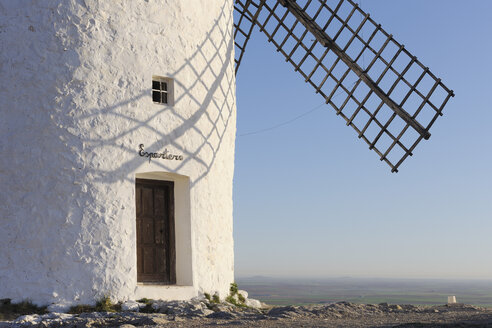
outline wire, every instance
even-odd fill
[[[323,103],[293,118],[278,124],[274,125],[270,127],[250,132],[238,135],[238,137],[246,136],[251,135],[258,134],[270,131],[289,124],[294,122],[312,113],[326,104],[324,101]]]
[[[237,137],[247,136],[252,135],[258,134],[270,131],[289,124],[294,122],[304,117],[309,115],[325,105],[326,105],[326,102],[323,102],[323,103],[293,118],[283,122],[274,125],[269,127],[250,132],[245,133],[237,135]],[[331,99],[333,99],[339,96],[339,95],[345,91],[341,90],[339,92],[334,95]],[[355,82],[350,86],[353,86],[357,83]]]

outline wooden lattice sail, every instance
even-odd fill
[[[378,24],[352,0],[235,0],[236,73],[240,65],[246,47],[254,27],[258,26],[268,39],[294,68],[335,110],[337,115],[341,116],[376,153],[390,166],[393,172],[397,172],[400,165],[413,151],[420,141],[430,137],[429,130],[443,110],[448,101],[454,94],[434,74]]]

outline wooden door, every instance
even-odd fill
[[[136,179],[136,214],[137,236],[137,282],[150,282],[166,284],[176,284],[175,265],[174,198],[174,183],[169,181],[165,181],[141,179]]]

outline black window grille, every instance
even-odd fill
[[[168,82],[166,81],[154,80],[152,82],[152,98],[154,103],[164,104],[168,104]]]

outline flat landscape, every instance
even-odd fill
[[[485,307],[492,307],[492,280],[449,280],[399,279],[374,279],[352,278],[308,279],[296,279],[258,277],[237,278],[237,282],[240,288],[246,290],[251,297],[272,305],[293,305],[326,304],[342,301],[364,304],[377,304],[385,302],[391,304],[438,305],[446,304],[448,296],[455,295],[459,303],[463,303]]]
[[[131,311],[126,310],[117,312],[95,312],[91,309],[70,314],[56,313],[43,313],[20,316],[12,316],[13,321],[0,321],[0,328],[35,327],[57,328],[66,327],[88,328],[92,327],[147,328],[183,328],[220,327],[277,328],[293,327],[356,328],[407,328],[411,327],[428,328],[492,328],[492,281],[373,279],[346,278],[330,279],[277,279],[262,277],[237,279],[239,287],[249,292],[249,298],[258,298],[269,305],[253,307],[236,306],[227,302],[221,302],[205,298],[186,301],[164,301],[154,300],[144,306],[146,310],[139,311],[140,307]],[[446,305],[447,299],[451,295],[456,296],[460,304]],[[6,310],[10,307],[8,302],[4,304]]]

